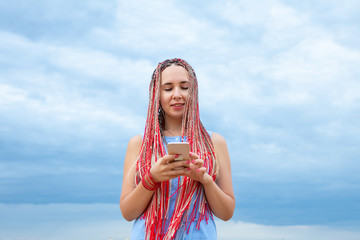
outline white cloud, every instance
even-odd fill
[[[213,5],[213,11],[220,14],[220,16],[226,20],[231,24],[238,26],[245,26],[249,25],[256,26],[263,25],[270,16],[269,10],[274,3],[274,1],[262,1],[261,3],[257,2],[247,1],[227,1],[224,3],[218,3]],[[256,9],[256,11],[253,10]]]
[[[231,221],[229,222],[218,222],[217,227],[219,236],[219,239],[223,239],[225,240],[229,239],[246,240],[276,240],[281,239],[304,240],[315,240],[322,239],[337,240],[339,239],[354,240],[358,239],[360,235],[360,231],[356,230],[350,230],[333,227],[305,225],[301,226],[272,226],[256,224],[252,223],[238,222]]]
[[[25,154],[23,140],[42,146],[49,144],[59,145],[82,154],[102,144],[112,151],[125,151],[127,139],[143,130],[147,104],[148,84],[157,62],[169,57],[183,57],[193,65],[199,78],[200,92],[200,107],[213,131],[219,131],[226,137],[232,152],[234,170],[239,170],[234,175],[269,179],[275,175],[279,183],[285,183],[290,179],[299,179],[311,182],[322,178],[322,182],[345,189],[358,181],[358,175],[355,171],[360,131],[358,117],[360,84],[358,79],[360,56],[357,17],[358,4],[348,1],[327,3],[320,1],[310,4],[306,2],[260,1],[236,1],[193,3],[154,1],[117,1],[117,5],[104,5],[98,1],[74,4],[70,0],[62,7],[58,4],[31,3],[32,8],[20,7],[16,10],[20,27],[9,27],[0,31],[0,140],[5,144],[16,142],[17,152]],[[53,172],[75,174],[96,171],[90,166],[81,167],[65,158],[66,163],[50,171],[50,164],[43,168],[41,163],[0,165],[9,178],[23,174],[27,176]],[[35,16],[43,10],[45,16]]]
[[[226,29],[236,37],[247,29],[260,25],[263,29],[257,30],[261,33],[241,44],[231,39],[227,41],[227,47],[220,46],[228,56],[228,60],[224,62],[220,61],[215,65],[209,65],[200,71],[205,75],[207,85],[213,88],[206,88],[206,92],[200,94],[212,105],[219,103],[223,105],[229,105],[234,102],[241,104],[271,105],[275,106],[282,105],[294,106],[312,104],[321,104],[328,103],[335,107],[339,106],[353,108],[357,106],[357,97],[352,89],[359,89],[359,83],[356,76],[360,73],[357,67],[360,61],[360,53],[358,49],[337,41],[336,35],[331,27],[314,23],[312,15],[276,1],[267,1],[260,4],[238,1],[228,1],[224,4],[215,5],[218,14],[226,19],[230,19],[233,27]],[[256,17],[251,16],[256,13]]]
[[[116,84],[132,84],[137,86],[141,86],[148,82],[150,78],[153,66],[146,60],[133,61],[129,59],[121,59],[113,54],[106,52],[96,50],[67,47],[57,47],[53,46],[50,52],[51,56],[49,60],[52,63],[57,67],[62,68],[67,71],[72,71],[76,74],[80,74],[84,78],[95,78],[100,80],[104,83],[109,81]]]
[[[0,85],[0,90],[2,94],[2,103],[0,107],[4,116],[2,121],[8,121],[7,124],[19,124],[45,130],[47,137],[56,135],[58,141],[60,136],[64,137],[77,135],[86,138],[93,135],[98,137],[107,135],[110,126],[120,128],[127,130],[140,132],[144,118],[136,115],[122,106],[118,107],[116,111],[101,104],[99,104],[91,100],[85,99],[80,96],[67,94],[63,95],[59,94],[53,95],[50,93],[44,94],[45,99],[38,100],[31,97],[31,93],[6,85]],[[23,119],[29,118],[27,122],[19,122],[19,117]],[[12,115],[13,109],[17,109],[16,113]],[[33,137],[30,141],[37,141]],[[40,139],[46,136],[38,136]]]
[[[109,28],[95,28],[89,35],[89,39],[93,39],[100,45],[109,45],[116,49],[130,50],[137,54],[143,54],[156,57],[156,61],[160,61],[164,58],[181,57],[195,57],[203,51],[211,51],[213,54],[219,47],[219,38],[224,37],[224,31],[212,25],[209,21],[201,19],[193,15],[190,9],[185,6],[180,7],[176,4],[172,2],[156,1],[149,2],[145,1],[138,1],[134,2],[126,1],[119,1],[117,17],[113,25]]]
[[[74,239],[85,239],[124,240],[129,237],[129,232],[132,224],[122,220],[120,210],[118,205],[104,204],[60,204],[38,205],[25,204],[15,205],[8,205],[0,204],[0,208],[2,213],[6,214],[7,219],[0,219],[0,224],[1,238],[5,240],[12,239],[27,239],[31,240],[38,239],[50,239],[55,240],[66,239],[70,240]],[[29,223],[28,219],[32,219]]]
[[[118,205],[112,204],[60,204],[38,205],[12,205],[0,204],[0,211],[9,217],[0,220],[0,228],[2,235],[2,239],[20,239],[25,237],[30,240],[44,238],[49,240],[66,239],[70,240],[81,239],[96,240],[100,239],[109,240],[114,240],[127,239],[130,235],[131,228],[133,223],[122,219]],[[337,227],[313,225],[285,226],[274,226],[243,222],[232,221],[224,222],[216,219],[218,235],[218,240],[275,240],[282,239],[305,240],[316,240],[321,239],[336,240],[340,239],[353,240],[357,240],[360,235],[359,228],[349,229]],[[26,219],[30,218],[34,220],[30,222]]]
[[[14,58],[2,59],[15,68],[4,69],[2,73],[0,87],[1,96],[0,101],[0,107],[3,117],[1,121],[6,122],[5,126],[14,126],[13,130],[20,125],[29,129],[42,129],[41,133],[50,136],[56,134],[57,141],[61,141],[59,135],[69,136],[80,135],[86,138],[90,136],[106,136],[110,126],[137,133],[142,131],[145,116],[140,116],[128,105],[137,102],[142,105],[141,101],[147,98],[147,89],[152,70],[147,61],[132,61],[126,58],[120,59],[108,53],[93,50],[63,47],[34,42],[17,35],[2,32],[3,37],[2,46]],[[137,96],[128,92],[125,88],[139,90]],[[105,84],[109,84],[116,89],[106,88],[98,89],[96,88]],[[46,69],[46,65],[50,68],[50,73]],[[30,141],[37,141],[36,138],[31,138]],[[130,101],[128,97],[132,97],[134,101]],[[26,123],[19,119],[27,119]],[[112,106],[109,101],[115,101]],[[43,135],[38,138],[46,137]]]
[[[281,147],[277,146],[278,145],[274,143],[270,143],[268,144],[252,144],[251,147],[252,148],[256,151],[260,151],[265,153],[266,154],[277,154],[282,152],[282,151]]]

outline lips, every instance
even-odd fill
[[[178,107],[182,106],[185,104],[183,103],[174,103],[176,104],[171,104],[171,106]]]
[[[177,103],[169,105],[175,109],[180,109],[186,104],[182,103]]]

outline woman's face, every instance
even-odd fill
[[[184,112],[186,99],[187,99],[190,82],[189,81],[188,72],[183,67],[176,65],[171,65],[164,70],[161,74],[160,104],[165,112],[167,118],[181,118]]]

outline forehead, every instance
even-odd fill
[[[161,80],[162,84],[174,82],[178,82],[189,81],[189,78],[187,70],[184,67],[176,65],[171,65],[162,71],[161,76]]]

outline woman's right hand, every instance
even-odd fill
[[[188,170],[190,166],[190,161],[184,161],[186,160],[179,161],[175,161],[175,158],[179,157],[178,156],[174,155],[167,155],[163,157],[162,157],[151,167],[150,172],[155,181],[160,182],[166,181],[180,176],[185,174]]]

